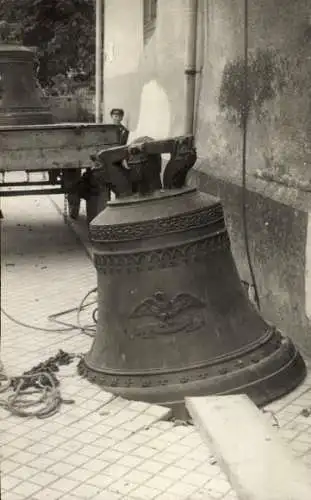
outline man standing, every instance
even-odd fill
[[[120,134],[120,144],[123,145],[127,144],[128,137],[129,135],[129,131],[122,123],[122,121],[124,117],[124,110],[120,108],[113,108],[110,113],[111,118],[114,125],[118,125],[119,126]]]

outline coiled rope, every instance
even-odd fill
[[[3,366],[0,375],[0,393],[3,393],[11,389],[14,392],[5,399],[0,399],[0,406],[7,410],[13,415],[21,417],[36,417],[41,419],[49,417],[58,412],[62,403],[67,404],[73,404],[75,400],[67,400],[62,398],[59,387],[59,381],[54,373],[59,370],[60,365],[68,365],[76,358],[80,358],[82,355],[70,354],[60,350],[56,356],[50,358],[45,362],[38,365],[22,375],[8,378],[4,373]],[[33,398],[34,394],[38,397]]]
[[[22,375],[13,377],[7,377],[2,364],[0,361],[0,393],[4,393],[13,389],[13,394],[11,394],[5,399],[0,400],[0,406],[9,411],[12,415],[16,415],[22,417],[29,417],[46,418],[53,415],[58,412],[62,403],[67,404],[73,404],[74,400],[66,400],[62,398],[59,387],[59,382],[55,375],[61,365],[69,364],[76,358],[82,358],[81,354],[69,354],[60,350],[57,355],[38,365]],[[86,335],[93,337],[96,331],[97,315],[98,310],[96,306],[92,312],[93,323],[88,325],[81,325],[81,312],[91,306],[97,303],[96,299],[87,302],[90,296],[97,292],[97,288],[92,288],[82,299],[78,307],[73,308],[61,311],[48,317],[50,321],[63,326],[62,328],[44,328],[26,323],[15,318],[8,313],[1,307],[1,311],[6,317],[17,325],[37,331],[48,332],[68,332],[76,330]],[[73,312],[77,312],[77,324],[71,323],[60,320],[60,317]]]

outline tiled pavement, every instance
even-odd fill
[[[117,399],[78,377],[75,363],[61,368],[60,375],[62,397],[75,400],[73,405],[62,405],[60,413],[44,420],[11,416],[4,409],[0,409],[2,454],[1,473],[2,499],[7,500],[29,499],[33,500],[126,499],[189,500],[236,499],[228,482],[194,427],[177,425],[167,419],[167,411],[159,407]],[[49,198],[44,196],[7,199],[1,202],[5,218],[2,223],[2,306],[18,320],[40,327],[51,329],[58,326],[47,320],[48,315],[77,306],[86,292],[96,286],[96,277],[92,264],[83,248],[65,224]],[[44,332],[28,329],[11,322],[2,316],[2,346],[1,359],[8,375],[17,375],[55,354],[60,348],[68,352],[82,353],[88,351],[92,338],[77,332]],[[301,415],[302,409],[311,408],[311,376],[304,384],[290,395],[266,408],[266,417],[280,426],[280,432],[295,452],[311,467],[311,417]],[[76,322],[75,312],[63,317],[67,321]],[[87,311],[80,321],[85,324],[91,321]]]

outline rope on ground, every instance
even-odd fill
[[[59,387],[60,383],[54,373],[59,370],[59,365],[68,365],[77,357],[81,357],[80,355],[70,354],[60,350],[57,355],[36,366],[29,371],[20,376],[8,378],[4,373],[3,366],[0,375],[0,392],[2,393],[12,388],[14,392],[5,399],[0,400],[0,406],[7,410],[13,415],[24,417],[34,417],[42,419],[49,417],[58,412],[62,403],[67,404],[73,404],[75,400],[66,400],[62,398]],[[33,395],[38,396],[33,399]]]
[[[93,293],[97,293],[97,288],[93,288],[92,290],[88,291],[81,301],[78,307],[73,308],[61,311],[48,317],[49,320],[59,325],[63,325],[63,328],[51,328],[51,329],[40,327],[26,323],[17,319],[11,315],[1,306],[1,312],[11,321],[18,325],[35,331],[39,331],[51,333],[64,332],[71,332],[77,330],[81,333],[94,337],[96,330],[96,320],[97,308],[94,309],[92,313],[92,318],[95,323],[88,325],[82,325],[80,320],[81,312],[97,302],[97,300],[94,300],[86,304],[85,303],[88,297]],[[77,311],[77,324],[69,323],[58,320],[59,317]]]
[[[36,366],[29,371],[20,376],[8,378],[0,361],[0,394],[13,389],[14,392],[5,399],[0,400],[0,406],[4,408],[12,414],[22,417],[29,417],[46,418],[53,415],[58,412],[62,403],[67,404],[73,404],[74,400],[66,400],[62,399],[59,387],[59,382],[54,373],[59,370],[60,365],[68,364],[72,362],[74,358],[82,356],[75,354],[69,354],[60,350],[57,355]],[[92,314],[93,324],[87,325],[81,325],[81,315],[82,311],[95,304],[97,304],[97,300],[92,300],[87,303],[87,299],[93,294],[97,292],[97,288],[93,288],[85,294],[78,307],[73,308],[61,311],[48,317],[50,321],[63,326],[63,328],[48,329],[28,324],[18,320],[9,314],[1,307],[1,312],[9,319],[13,322],[21,326],[37,331],[49,332],[53,333],[58,332],[67,332],[78,330],[82,333],[93,337],[96,331],[97,315],[97,307],[93,309]],[[68,323],[59,319],[60,317],[73,312],[77,312],[77,324]]]

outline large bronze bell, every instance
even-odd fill
[[[240,281],[230,248],[222,207],[218,199],[185,186],[186,174],[196,160],[192,137],[163,141],[151,141],[101,152],[97,158],[98,175],[119,195],[91,223],[90,232],[94,253],[94,261],[98,275],[98,316],[97,331],[91,350],[80,363],[79,372],[108,391],[127,398],[170,405],[182,402],[185,395],[200,395],[246,393],[259,405],[269,402],[290,391],[302,381],[306,372],[304,361],[290,339],[284,337],[272,326],[266,323],[248,299]],[[162,182],[160,176],[159,153],[170,152],[172,157],[165,169]],[[162,183],[163,189],[151,188]]]
[[[52,123],[53,118],[51,113],[42,101],[39,89],[36,83],[34,71],[35,63],[35,53],[32,49],[22,46],[14,37],[10,38],[10,30],[15,26],[2,22],[0,25],[0,126],[7,125],[17,125],[40,124]]]

